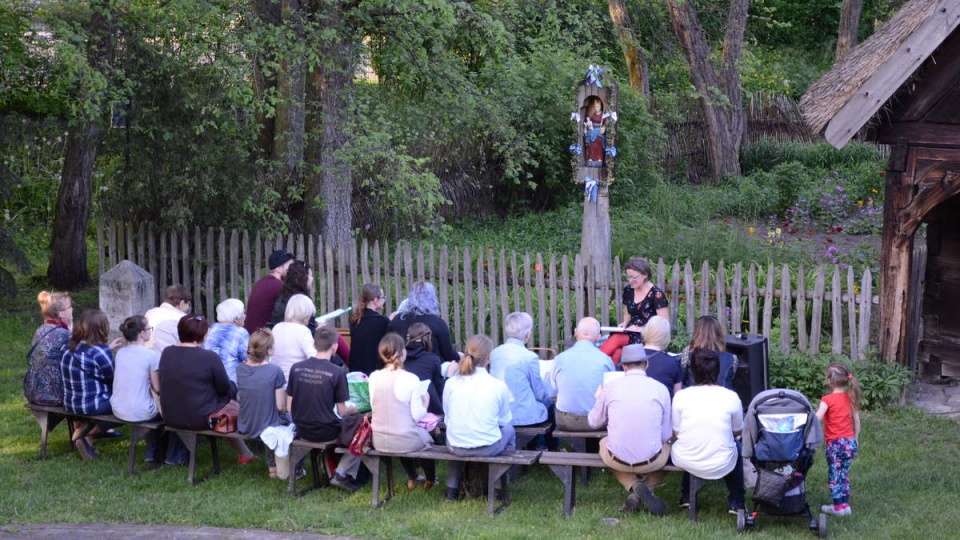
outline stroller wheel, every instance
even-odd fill
[[[743,533],[746,528],[746,511],[742,508],[737,511],[737,533]]]
[[[818,534],[819,538],[828,538],[827,523],[827,515],[820,512],[818,522]]]

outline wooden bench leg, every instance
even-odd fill
[[[208,435],[208,439],[211,445],[213,466],[213,475],[219,475],[221,471],[218,449],[217,437],[209,436]]]
[[[510,469],[511,465],[490,463],[488,471],[488,512],[491,516],[497,514],[507,507],[510,503],[508,488],[508,479],[506,474]],[[502,503],[499,507],[496,507],[496,488],[498,480],[500,483]]]
[[[574,452],[583,453],[587,453],[587,441],[585,438],[575,437],[570,437],[562,439],[569,443]],[[584,487],[588,485],[590,474],[590,467],[580,467],[580,475],[581,483]]]
[[[689,501],[690,505],[689,510],[689,520],[692,522],[696,522],[697,518],[697,493],[706,485],[707,480],[691,474],[689,476]]]
[[[381,506],[380,496],[381,474],[381,467],[380,469],[381,459],[377,456],[369,456],[365,454],[361,457],[362,463],[370,470],[372,477],[372,491],[371,506],[375,508]],[[382,502],[385,503],[393,497],[391,481],[392,465],[390,457],[385,457],[383,460],[388,471],[388,497]]]
[[[183,432],[179,431],[175,433],[181,440],[187,449],[189,454],[188,469],[188,482],[192,485],[196,485],[195,480],[196,458],[197,450],[197,434],[192,432]]]
[[[296,488],[296,470],[299,463],[310,450],[297,446],[291,445],[288,454],[290,473],[288,480],[288,492],[295,494],[297,493]]]
[[[574,479],[574,467],[570,465],[554,465],[552,463],[549,467],[554,474],[561,480],[564,485],[564,512],[566,517],[571,517],[572,515],[576,497],[576,482]]]
[[[45,460],[47,456],[47,446],[49,433],[66,417],[61,415],[45,412],[47,411],[32,410],[33,413],[41,429],[40,448],[39,460]]]
[[[130,446],[128,462],[128,468],[127,473],[131,475],[136,474],[136,462],[137,452],[136,450],[138,442],[146,437],[152,429],[146,427],[134,425],[131,434]]]

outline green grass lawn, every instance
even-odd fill
[[[26,354],[36,322],[33,312],[6,313],[0,320],[0,475],[6,488],[0,491],[0,523],[61,522],[101,522],[188,525],[299,531],[377,538],[635,538],[711,538],[736,536],[735,518],[727,514],[722,482],[711,483],[701,495],[700,522],[689,524],[686,514],[673,506],[679,498],[679,475],[670,475],[658,493],[670,504],[671,512],[662,519],[644,513],[621,516],[616,512],[625,494],[609,473],[596,471],[588,487],[578,487],[578,504],[573,518],[564,520],[562,509],[562,484],[545,467],[537,466],[511,489],[513,504],[499,516],[488,517],[484,501],[445,503],[440,488],[409,493],[401,485],[398,496],[382,509],[370,509],[370,485],[351,496],[329,487],[296,499],[286,492],[286,482],[268,480],[264,464],[239,467],[223,444],[224,474],[192,488],[186,482],[186,468],[166,468],[131,477],[125,476],[128,438],[99,442],[100,461],[84,463],[68,446],[66,429],[59,427],[51,434],[48,461],[38,461],[39,427],[24,405],[21,389]],[[914,409],[904,408],[864,414],[860,452],[852,471],[854,516],[828,520],[832,538],[948,538],[960,531],[960,425],[951,420],[924,415]],[[760,517],[749,536],[759,538],[813,538],[805,520]],[[816,508],[828,501],[823,454],[808,476],[808,500]],[[200,472],[209,470],[209,453],[204,444]],[[606,517],[618,518],[619,524],[611,526],[600,521]]]

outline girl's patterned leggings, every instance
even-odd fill
[[[858,450],[857,438],[840,438],[826,442],[826,457],[828,468],[828,484],[832,497],[835,501],[848,500],[850,492],[849,470],[853,459],[857,456]]]

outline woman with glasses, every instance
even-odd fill
[[[23,382],[24,395],[30,403],[49,406],[58,406],[62,404],[63,396],[63,381],[61,371],[61,353],[70,338],[73,315],[72,301],[68,293],[52,293],[44,290],[37,295],[44,321],[36,331],[28,355],[28,369]]]
[[[627,282],[622,294],[623,310],[623,321],[618,325],[627,332],[612,334],[601,347],[601,351],[611,357],[615,365],[619,365],[622,347],[629,344],[643,344],[641,332],[651,317],[658,315],[669,321],[669,304],[665,293],[650,280],[652,274],[650,264],[644,259],[637,256],[629,259],[625,265],[625,273],[623,277]]]
[[[350,371],[359,372],[369,375],[374,371],[383,367],[378,352],[378,344],[387,332],[387,327],[390,321],[382,312],[385,304],[385,296],[381,286],[367,283],[362,287],[360,300],[354,305],[349,317],[349,324],[351,343],[351,356]]]
[[[126,319],[119,328],[128,344],[116,352],[113,387],[113,392],[110,401],[114,416],[128,422],[145,422],[159,419],[160,415],[153,394],[159,395],[160,388],[159,369],[160,354],[144,346],[151,336],[152,331],[145,316],[136,315]],[[150,463],[155,462],[159,439],[157,430],[150,430],[146,437],[146,461]]]

